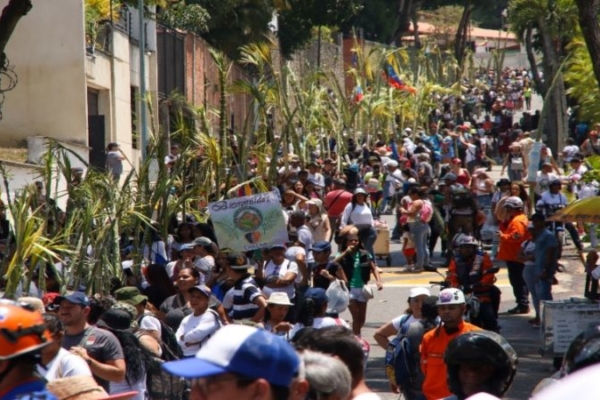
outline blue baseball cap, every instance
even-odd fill
[[[331,244],[327,241],[318,241],[312,245],[312,251],[315,252],[322,252],[331,251]]]
[[[308,298],[312,299],[317,307],[321,307],[326,304],[328,303],[328,297],[324,288],[311,288],[307,290],[305,294],[305,298],[308,299]]]
[[[80,305],[86,307],[90,305],[90,301],[88,297],[82,292],[74,292],[70,294],[65,296],[59,296],[55,298],[54,303],[55,304],[59,304],[63,301],[65,300],[73,304]]]
[[[257,379],[261,378],[276,386],[289,387],[299,370],[299,358],[292,346],[284,340],[265,330],[243,325],[227,325],[216,332],[202,347],[194,357],[163,363],[163,368],[170,374],[190,379],[207,377],[227,373],[231,373]]]

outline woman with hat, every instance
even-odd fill
[[[272,292],[267,301],[267,309],[265,313],[265,320],[263,325],[264,329],[269,331],[279,336],[284,336],[286,340],[290,340],[291,336],[289,334],[293,326],[293,325],[285,320],[290,308],[294,305],[290,300],[286,293],[282,292]]]
[[[340,230],[342,230],[348,225],[354,225],[358,230],[358,234],[362,244],[366,250],[370,253],[374,260],[374,251],[373,247],[377,236],[377,234],[373,226],[374,220],[372,211],[367,201],[367,194],[365,190],[361,188],[357,188],[354,192],[352,200],[345,208],[340,221]]]
[[[201,347],[221,326],[220,317],[216,312],[209,308],[209,301],[212,294],[210,288],[204,285],[200,285],[192,287],[188,290],[189,298],[189,305],[193,313],[187,316],[181,321],[180,325],[175,334],[184,357],[191,357],[195,355]]]
[[[63,378],[48,382],[47,389],[56,396],[58,400],[123,400],[138,399],[139,393],[135,391],[109,395],[102,387],[97,384],[93,377],[80,376]]]
[[[151,363],[154,355],[142,345],[137,336],[132,332],[131,327],[133,320],[132,316],[125,310],[113,308],[105,312],[97,323],[96,327],[110,331],[118,340],[122,347],[126,364],[126,372],[125,379],[120,382],[110,382],[110,394],[129,393],[136,390],[138,394],[130,398],[134,400],[145,400],[147,368]]]
[[[312,235],[314,242],[323,241],[329,241],[332,232],[328,215],[324,208],[321,200],[317,199],[311,199],[308,203],[308,216],[309,220],[307,225]]]

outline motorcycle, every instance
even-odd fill
[[[476,283],[468,287],[460,287],[465,296],[466,309],[463,318],[466,322],[469,322],[484,329],[493,330],[499,330],[497,323],[497,309],[494,305],[493,310],[494,326],[486,326],[485,322],[482,317],[481,312],[482,304],[475,292],[478,287],[482,287],[480,283]],[[428,281],[433,286],[439,286],[441,290],[451,287],[448,279],[448,273],[446,276],[439,272],[436,267],[428,266],[424,269],[429,272],[433,272],[445,279],[441,281]],[[493,267],[483,272],[483,275],[495,274],[499,271],[499,267]]]

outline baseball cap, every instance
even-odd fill
[[[412,288],[409,293],[409,298],[414,298],[420,295],[423,295],[430,296],[430,292],[428,288],[422,287],[418,287],[416,288]]]
[[[311,288],[309,288],[305,293],[305,299],[312,299],[314,302],[316,307],[321,307],[328,303],[328,297],[325,290],[326,289],[315,287]]]
[[[367,194],[365,190],[362,188],[358,188],[354,191],[353,195],[361,194],[365,195]]]
[[[462,163],[462,160],[458,158],[455,158],[451,160],[452,165],[453,164],[457,164],[457,165]]]
[[[190,379],[206,377],[227,373],[237,374],[251,378],[261,378],[276,386],[289,387],[293,380],[297,376],[300,364],[298,355],[290,344],[273,334],[265,330],[243,325],[227,325],[216,332],[202,347],[194,357],[163,363],[163,368],[170,374]]]
[[[208,246],[213,244],[213,242],[208,238],[203,236],[195,239],[194,238],[193,245],[194,247],[199,246]]]
[[[97,322],[96,325],[102,328],[105,328],[116,331],[126,331],[130,330],[133,319],[131,315],[127,311],[120,309],[111,308],[103,313],[100,318]]]
[[[73,304],[80,305],[86,307],[90,305],[90,301],[88,297],[82,292],[74,292],[70,294],[65,296],[57,296],[54,301],[55,304],[59,304],[63,301],[65,300]]]
[[[269,250],[280,249],[286,249],[286,248],[285,244],[281,243],[276,243],[269,246]]]
[[[133,286],[127,286],[116,290],[114,293],[116,300],[122,302],[130,304],[135,306],[147,300],[147,296],[141,294],[138,288]]]
[[[210,288],[208,286],[204,285],[198,285],[188,289],[188,292],[190,292],[194,290],[200,291],[202,293],[208,298],[210,299],[212,293]]]
[[[234,270],[238,270],[247,269],[251,267],[249,264],[248,259],[244,254],[240,253],[231,253],[226,256],[226,261],[230,268]]]
[[[463,293],[461,290],[454,288],[448,288],[440,291],[436,305],[444,305],[461,304],[465,304],[465,298]]]
[[[512,208],[523,208],[523,202],[519,197],[515,196],[510,196],[505,200],[504,205],[505,207]]]
[[[394,160],[391,160],[386,163],[386,166],[391,167],[398,167],[398,162]]]
[[[315,252],[324,252],[331,251],[331,244],[327,241],[318,241],[312,245],[312,251]]]
[[[186,244],[182,244],[179,249],[180,253],[182,251],[189,251],[193,250],[195,246],[194,243],[184,243]]]
[[[442,180],[447,180],[456,181],[457,179],[457,175],[451,172],[447,172],[442,178]]]

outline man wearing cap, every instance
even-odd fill
[[[398,167],[398,162],[394,160],[389,160],[385,165],[387,172],[385,176],[384,189],[383,198],[381,206],[381,212],[389,214],[391,211],[388,206],[396,192],[401,189],[403,185],[405,180],[402,175],[401,171]]]
[[[289,164],[286,169],[285,165],[281,167],[278,171],[279,175],[299,174],[299,173],[302,169],[299,164],[300,162],[299,158],[297,155],[289,154],[288,156]]]
[[[94,377],[100,386],[109,391],[110,382],[120,382],[125,379],[126,365],[124,358],[123,350],[119,341],[111,332],[87,324],[87,318],[90,312],[90,301],[84,293],[75,292],[69,295],[57,297],[55,301],[59,306],[59,318],[65,327],[65,332],[62,343],[62,347],[81,357],[87,362]]]
[[[184,357],[193,357],[202,346],[221,326],[219,315],[209,307],[209,302],[212,292],[206,285],[198,285],[188,290],[189,296],[189,305],[193,311],[192,314],[185,316],[181,322],[175,334],[175,336],[182,351]]]
[[[298,390],[303,390],[301,399],[306,395],[307,389],[306,385],[301,388],[295,385],[300,369],[300,359],[290,344],[269,332],[253,327],[241,325],[228,325],[215,333],[202,347],[195,356],[181,360],[164,363],[163,368],[170,374],[192,380],[192,399],[211,399],[234,400],[242,399],[265,400],[273,400],[288,399],[293,394],[296,399]]]
[[[438,327],[428,332],[424,335],[420,348],[421,362],[421,367],[425,377],[422,388],[423,393],[427,400],[432,400],[441,399],[451,395],[447,382],[447,370],[444,360],[444,353],[450,341],[461,334],[467,332],[480,330],[480,328],[467,322],[463,322],[463,315],[466,310],[465,297],[461,290],[455,288],[443,289],[439,294],[437,302],[437,308],[440,319],[442,322]]]
[[[135,307],[137,312],[136,318],[140,330],[143,330],[154,338],[159,341],[161,340],[161,322],[151,313],[146,311],[146,306],[148,302],[148,297],[140,293],[139,288],[132,286],[127,286],[116,290],[114,294],[117,301],[129,304]]]
[[[308,180],[312,179],[313,180],[316,187],[323,188],[325,187],[325,179],[323,175],[319,172],[319,164],[317,164],[314,160],[307,165],[308,172],[308,176],[307,178]]]
[[[340,264],[329,260],[331,253],[331,244],[327,241],[318,241],[313,246],[313,253],[315,261],[315,264],[312,270],[313,287],[322,288],[327,290],[331,282],[337,279],[339,279],[347,283],[347,279],[343,270]]]
[[[207,237],[198,237],[193,241],[195,258],[194,263],[194,267],[200,274],[200,278],[199,283],[203,284],[209,280],[210,280],[215,264],[216,245]]]
[[[333,190],[329,191],[325,196],[324,201],[324,207],[327,212],[331,228],[335,232],[339,227],[339,221],[344,210],[348,203],[352,201],[353,194],[346,190],[346,182],[342,179],[335,179]]]
[[[291,227],[295,228],[298,237],[298,241],[303,244],[304,248],[306,252],[306,262],[310,265],[314,260],[312,252],[312,246],[314,241],[312,233],[306,224],[306,220],[307,221],[305,212],[301,210],[297,210],[290,214],[290,219],[289,223]]]
[[[234,285],[229,292],[233,294],[233,301],[229,308],[224,299],[224,306],[230,309],[230,316],[233,321],[249,320],[256,323],[262,321],[267,304],[266,298],[248,271],[250,267],[247,257],[240,253],[229,253],[224,260],[224,266],[229,277],[234,281]]]
[[[523,210],[524,206],[523,201],[518,197],[512,196],[505,199],[503,204],[506,212],[506,220],[501,225],[499,250],[496,259],[505,261],[507,266],[509,278],[517,304],[515,308],[508,310],[509,314],[529,314],[529,292],[523,276],[524,265],[519,255],[522,243],[527,240],[530,240],[530,235],[527,229],[528,223],[528,219]]]
[[[558,175],[552,172],[553,168],[552,163],[545,161],[542,165],[541,170],[537,172],[536,177],[536,181],[534,185],[535,201],[539,201],[543,193],[549,190],[549,186],[550,182],[561,178]]]
[[[113,181],[118,182],[123,171],[123,161],[125,158],[120,149],[118,143],[109,143],[107,147],[106,158],[106,168],[110,173]]]

